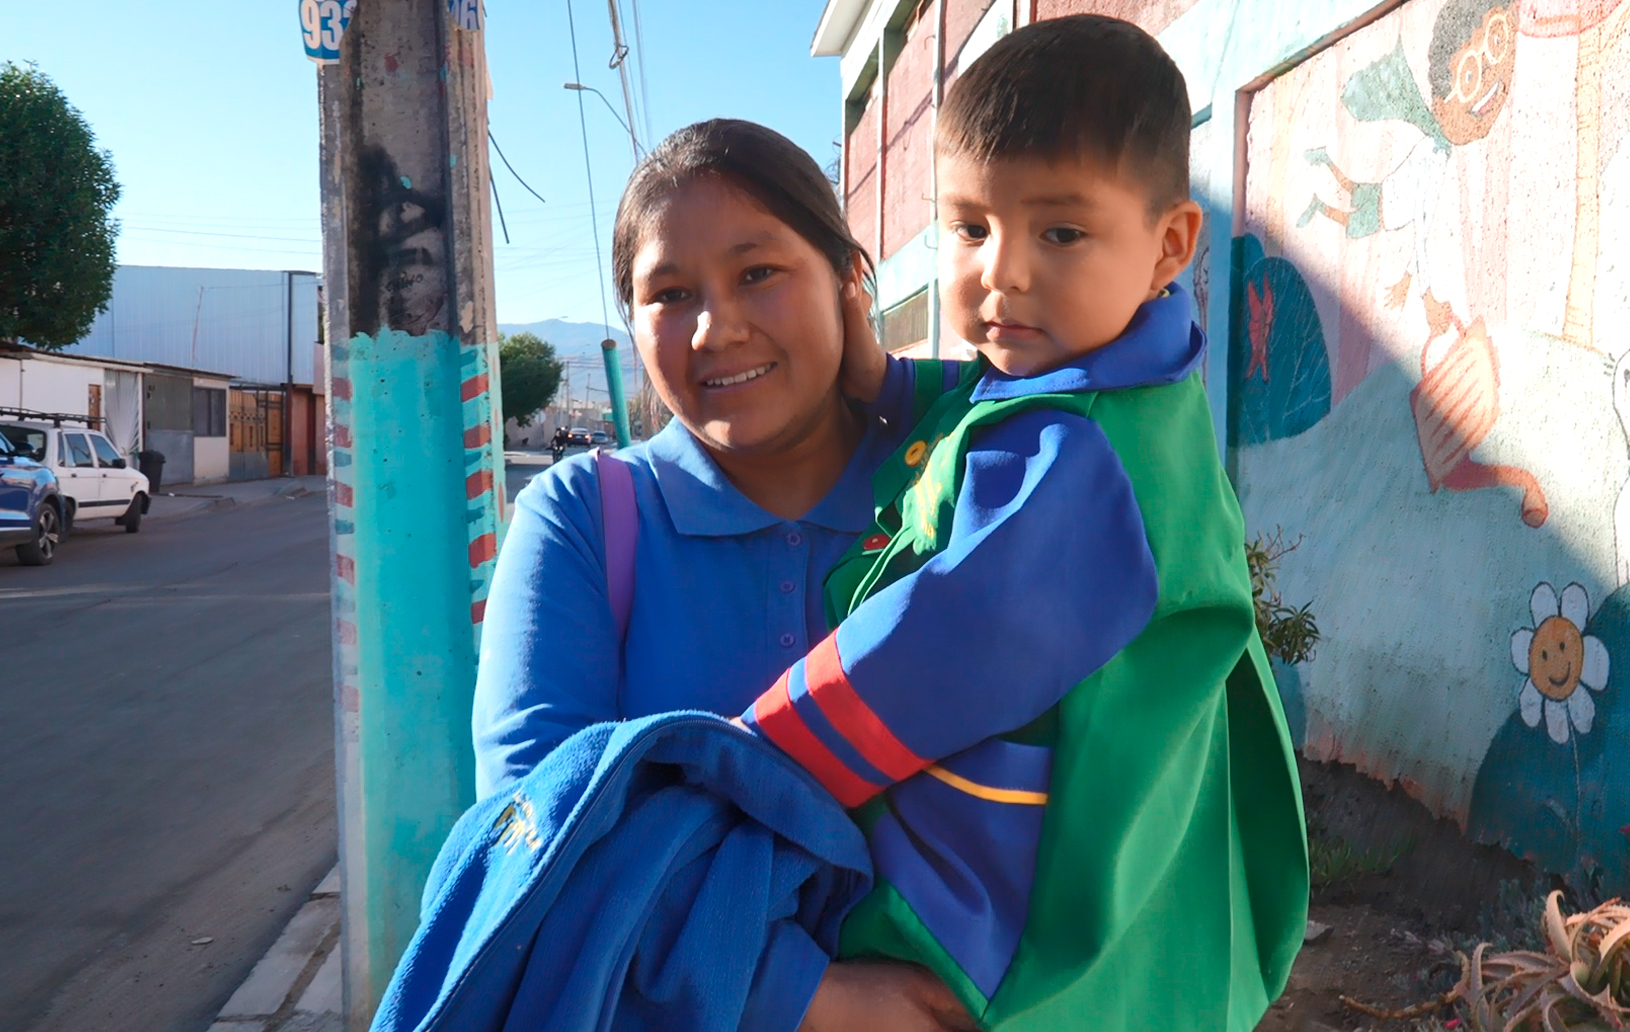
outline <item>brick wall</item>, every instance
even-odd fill
[[[885,165],[884,259],[894,253],[928,225],[931,209],[929,201],[932,87],[938,0],[920,7],[915,22],[908,24],[901,49],[889,73],[887,83],[887,157]]]
[[[878,157],[876,141],[879,106],[875,89],[865,111],[847,140],[844,148],[846,199],[846,211],[850,228],[858,241],[870,252],[877,251],[877,185]],[[874,259],[881,257],[874,253]]]
[[[986,11],[990,8],[995,0],[946,0],[946,19],[945,28],[946,40],[945,53],[948,72],[955,72],[957,55]],[[1000,0],[1005,5],[1011,5],[1012,0]],[[951,80],[948,73],[947,86]]]

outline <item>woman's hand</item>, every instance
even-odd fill
[[[844,328],[843,352],[839,383],[840,389],[845,396],[865,404],[873,403],[881,392],[887,370],[887,357],[877,338],[871,319],[872,297],[864,290],[858,257],[856,269],[843,288],[842,301]]]
[[[876,1029],[891,1032],[978,1032],[978,1027],[951,991],[939,979],[919,965],[887,961],[832,962],[820,984],[798,1032],[871,1032]]]

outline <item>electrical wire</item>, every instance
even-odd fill
[[[634,28],[635,56],[638,72],[638,86],[641,114],[643,118],[647,141],[654,140],[649,103],[649,94],[645,69],[642,25],[638,0],[629,0]]]
[[[542,203],[547,203],[543,197],[530,187],[522,177],[517,173],[504,155],[489,127],[488,136],[489,140],[505,166],[523,187]]]
[[[635,163],[639,162],[641,157],[641,145],[634,127],[637,122],[628,78],[626,60],[629,50],[622,38],[617,0],[607,0],[608,12],[613,41],[613,55],[608,66],[617,72],[627,119],[626,126],[629,133]]]
[[[489,175],[489,182],[491,186],[495,206],[503,234],[505,244],[508,245],[510,242],[501,202],[496,184],[496,178]]]
[[[597,221],[594,216],[594,202],[592,168],[586,126],[586,114],[582,90],[576,91],[588,187],[592,233],[594,239],[596,272],[599,279],[603,326],[606,333],[610,335],[609,316],[606,305],[604,273],[600,250]],[[566,0],[570,38],[574,64],[574,82],[582,83],[572,4],[572,0]]]

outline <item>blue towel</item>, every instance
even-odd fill
[[[587,1032],[597,1030],[794,1032],[837,945],[841,920],[872,884],[865,838],[835,799],[776,748],[710,714],[677,713],[587,728],[563,743],[512,789],[478,803],[459,820],[434,865],[424,895],[420,925],[375,1014],[374,1032]]]

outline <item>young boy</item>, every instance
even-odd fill
[[[878,522],[826,582],[835,630],[740,718],[781,747],[852,808],[870,838],[879,885],[846,922],[843,955],[917,961],[942,979],[983,1028],[1250,1031],[1284,983],[1303,934],[1308,881],[1300,799],[1287,732],[1254,623],[1240,512],[1220,464],[1200,372],[1205,340],[1175,279],[1193,258],[1202,212],[1187,194],[1189,107],[1181,73],[1151,37],[1125,21],[1084,15],[1038,23],[1006,36],[959,77],[942,108],[936,142],[942,294],[950,321],[983,357],[929,410],[905,446],[877,475]],[[891,361],[880,405],[902,404],[910,371]]]

